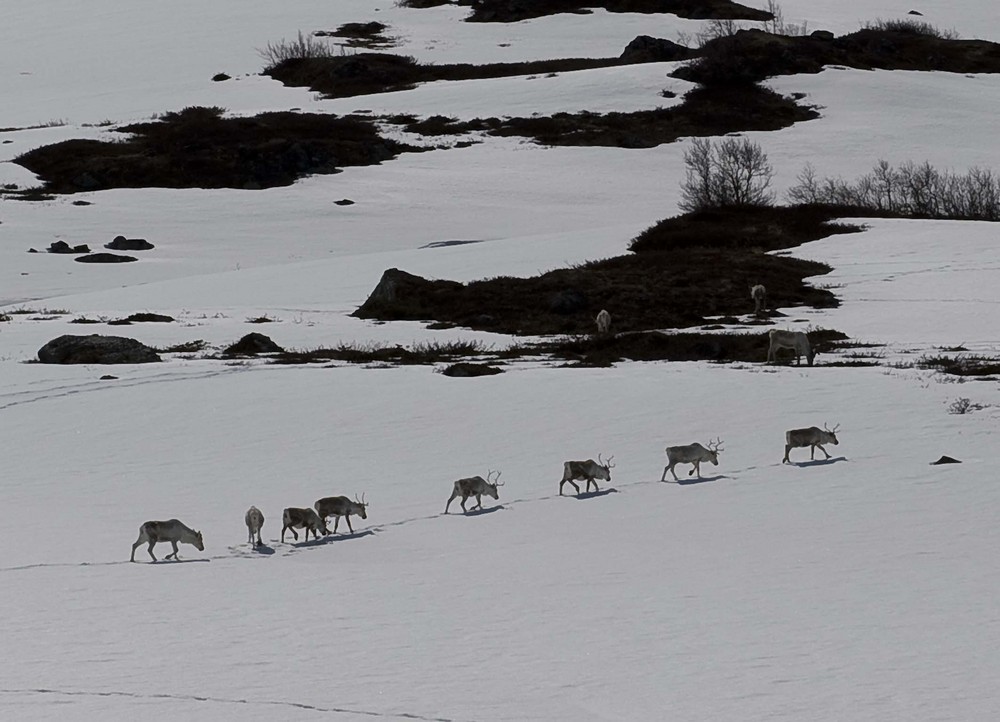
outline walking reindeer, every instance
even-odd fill
[[[693,467],[688,476],[696,474],[701,479],[700,468],[700,462],[709,462],[718,466],[718,454],[723,451],[721,437],[715,441],[710,443],[707,448],[698,443],[694,443],[687,445],[666,447],[665,451],[668,459],[668,464],[664,469],[660,482],[664,481],[668,471],[672,474],[675,481],[679,481],[674,470],[675,465],[679,463],[690,463]]]
[[[559,494],[563,495],[563,485],[569,481],[579,495],[580,490],[575,480],[587,480],[586,490],[589,492],[592,483],[595,491],[600,491],[595,479],[611,481],[610,470],[615,467],[611,462],[614,457],[610,456],[604,461],[599,453],[597,462],[591,459],[584,461],[564,461],[564,472],[559,487]]]
[[[477,505],[473,509],[482,509],[481,498],[483,494],[498,500],[498,488],[504,485],[499,482],[501,472],[497,471],[496,479],[492,478],[493,470],[488,470],[487,479],[478,476],[460,479],[454,482],[453,491],[447,502],[444,513],[447,514],[451,502],[461,496],[461,505],[463,512],[468,512],[465,505],[469,496],[476,496]]]
[[[184,543],[193,545],[200,551],[205,551],[201,532],[192,530],[177,519],[171,519],[166,521],[147,521],[140,526],[138,539],[132,546],[130,561],[135,562],[134,555],[136,550],[141,544],[148,543],[148,552],[153,561],[158,561],[153,553],[153,548],[157,542],[170,542],[174,551],[164,559],[177,559],[178,549],[178,543]]]

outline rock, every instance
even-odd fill
[[[953,464],[962,463],[961,461],[945,455],[942,455],[939,459],[931,463],[931,465]]]
[[[912,10],[908,11],[908,15],[923,16],[923,13],[916,10]]]
[[[356,202],[350,199],[344,198],[333,202],[339,206],[347,206],[352,205]]]
[[[153,349],[134,339],[114,336],[104,336],[95,334],[86,336],[63,335],[45,344],[38,352],[39,361],[43,363],[56,364],[116,364],[161,362],[160,358]]]
[[[810,33],[810,37],[818,40],[827,41],[832,41],[835,39],[835,35],[831,32],[826,30],[817,30]]]
[[[218,73],[212,77],[212,81],[219,82],[231,79],[231,76],[225,73]]]
[[[135,251],[150,250],[156,247],[145,239],[137,238],[129,239],[120,235],[115,237],[112,241],[104,246],[105,248],[123,251]]]
[[[89,247],[85,244],[83,244],[72,247],[63,240],[52,242],[47,250],[48,253],[63,254],[86,254],[90,253]]]
[[[91,263],[119,263],[134,262],[139,259],[131,256],[108,253],[94,253],[80,256],[74,259],[76,262]]]
[[[125,318],[109,321],[107,325],[129,325],[133,323],[153,322],[160,323],[165,323],[174,322],[174,318],[167,315],[143,312],[145,313],[135,313]]]
[[[361,318],[372,318],[387,319],[420,318],[423,305],[420,299],[434,295],[439,290],[450,290],[461,288],[462,284],[452,281],[432,281],[395,268],[390,268],[383,272],[381,279],[366,301],[351,315]]]
[[[255,356],[262,353],[281,353],[285,350],[279,346],[271,339],[263,334],[254,332],[244,336],[240,340],[223,351],[222,354],[225,357],[242,356]]]
[[[666,39],[656,38],[646,35],[640,35],[630,41],[619,57],[623,60],[634,63],[649,62],[663,62],[687,59],[693,55],[690,49]]]
[[[483,363],[459,362],[447,367],[440,372],[444,375],[451,377],[475,377],[500,374],[504,372],[502,369]]]

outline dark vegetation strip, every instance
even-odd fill
[[[413,57],[387,53],[361,53],[345,56],[289,58],[264,69],[263,73],[290,87],[307,87],[329,98],[338,98],[411,89],[420,83],[448,80],[452,81],[536,75],[671,60],[680,60],[695,56],[693,52],[682,46],[671,43],[661,45],[658,54],[642,53],[623,53],[621,57],[601,58],[568,58],[510,63],[474,64],[420,64]]]
[[[64,193],[126,187],[215,188],[224,187],[250,189],[287,185],[308,174],[337,172],[341,167],[376,164],[393,158],[402,152],[423,150],[381,137],[371,119],[278,111],[245,118],[223,118],[221,108],[190,107],[178,112],[166,113],[159,121],[135,124],[116,129],[128,136],[117,142],[77,139],[37,148],[16,158],[15,162],[42,177],[46,191]]]
[[[655,14],[670,14],[689,19],[741,19],[757,21],[771,20],[773,16],[769,13],[726,0],[460,0],[453,2],[446,0],[401,0],[400,5],[413,8],[426,8],[449,4],[471,6],[471,14],[465,19],[470,22],[516,22],[527,19],[566,13],[591,13],[595,7],[611,12]]]
[[[708,86],[731,86],[757,82],[775,76],[820,72],[825,66],[838,65],[862,69],[937,71],[960,73],[1000,73],[1000,44],[982,40],[955,39],[913,29],[866,28],[840,37],[822,31],[795,37],[771,34],[760,30],[741,30],[732,35],[712,39],[701,48],[698,60],[675,71],[673,76]]]
[[[796,206],[731,209],[685,215],[660,222],[632,241],[632,253],[526,278],[498,277],[464,284],[445,280],[428,280],[393,269],[387,272],[369,299],[352,315],[383,320],[426,320],[490,331],[522,335],[587,334],[594,330],[594,316],[603,307],[611,313],[616,333],[701,326],[720,316],[732,323],[752,309],[747,288],[756,283],[767,285],[770,305],[784,308],[797,306],[836,307],[836,297],[828,290],[806,285],[803,279],[830,271],[828,265],[764,252],[835,234],[858,231],[859,227],[827,223],[843,209],[820,206]]]

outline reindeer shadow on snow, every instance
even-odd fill
[[[582,491],[570,497],[579,500],[585,500],[603,497],[611,494],[618,493],[617,489],[613,487],[607,487],[607,488],[594,491]]]
[[[720,473],[719,475],[703,477],[693,477],[681,478],[674,482],[676,484],[681,486],[694,485],[712,482],[724,479],[730,479],[731,477]]]
[[[306,548],[322,546],[330,544],[362,538],[375,535],[375,529],[367,529],[356,532],[344,533],[332,533],[317,538],[301,541],[291,542],[288,545],[294,548]]]
[[[493,513],[504,509],[504,505],[496,505],[491,507],[479,508],[474,508],[462,513],[461,515],[454,515],[452,516],[476,517]]]
[[[848,461],[843,455],[826,459],[820,459],[797,462],[788,461],[787,463],[794,467],[803,468],[831,465],[840,462]]]

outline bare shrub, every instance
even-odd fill
[[[262,48],[258,48],[257,52],[266,63],[266,68],[271,68],[284,61],[295,59],[320,58],[336,57],[337,53],[328,41],[320,39],[311,34],[306,35],[299,29],[296,39],[290,41],[283,39],[276,42],[269,42]]]
[[[958,33],[954,30],[943,31],[931,24],[923,21],[908,18],[902,19],[880,19],[865,24],[865,29],[925,36],[948,40],[958,39]]]
[[[772,18],[769,20],[762,21],[762,28],[765,32],[776,35],[793,36],[804,36],[808,34],[807,21],[803,21],[801,25],[785,22],[782,9],[779,3],[775,0],[767,0],[765,8],[766,12],[770,13]]]
[[[770,187],[774,172],[767,156],[759,145],[746,139],[728,138],[716,143],[708,139],[695,139],[689,149],[685,151],[686,178],[681,185],[682,197],[679,207],[686,212],[725,207],[768,206],[773,203],[773,194]]]
[[[974,167],[962,175],[947,171],[939,171],[928,162],[916,163],[908,161],[896,167],[880,159],[871,172],[853,181],[836,178],[819,179],[811,164],[807,164],[797,177],[797,184],[788,190],[787,197],[792,203],[822,203],[850,206],[870,211],[912,217],[1000,221],[1000,178],[992,170]]]

